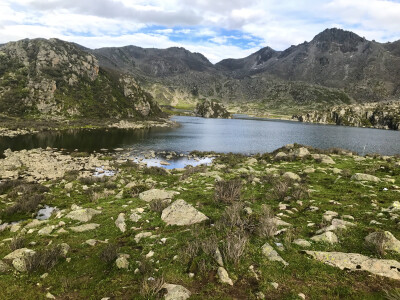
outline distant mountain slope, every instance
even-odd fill
[[[293,46],[283,51],[276,51],[268,47],[262,49],[243,59],[227,59],[213,65],[201,54],[190,52],[181,48],[157,49],[147,49],[131,46],[119,48],[103,48],[89,51],[97,57],[101,66],[116,70],[122,70],[137,77],[160,103],[172,103],[177,99],[216,99],[226,102],[245,103],[249,101],[277,103],[290,101],[301,106],[306,101],[320,106],[344,103],[392,100],[400,98],[400,41],[385,44],[369,41],[351,32],[334,28],[327,29],[316,36],[312,41]]]
[[[16,42],[11,42],[0,47],[0,113],[12,116],[47,116],[109,118],[134,118],[141,119],[161,115],[161,110],[151,96],[142,89],[131,75],[118,72],[111,72],[99,66],[98,60],[93,55],[83,51],[82,47],[56,39],[38,39],[30,40],[26,39]]]

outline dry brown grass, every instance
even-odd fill
[[[387,238],[384,232],[383,231],[379,231],[374,234],[373,238],[368,244],[368,245],[374,252],[380,256],[384,256],[386,254],[385,249],[385,245],[387,241]]]
[[[117,244],[112,243],[105,246],[100,253],[100,259],[105,262],[105,263],[110,264],[114,263],[118,256],[118,254],[119,248]]]
[[[273,237],[277,229],[276,223],[274,219],[274,215],[273,212],[269,206],[265,205],[263,205],[261,211],[261,213],[259,217],[259,221],[258,226],[256,231],[259,236],[266,237]]]
[[[246,233],[238,231],[238,232],[228,234],[224,242],[223,243],[222,252],[224,257],[226,261],[233,263],[235,265],[237,265],[240,261],[242,257],[245,252],[249,239]]]
[[[162,212],[169,204],[169,202],[161,199],[158,199],[151,201],[149,205],[151,210],[158,213],[162,213]]]
[[[194,174],[199,173],[203,173],[207,171],[207,166],[205,165],[199,165],[194,167],[192,166],[186,166],[184,171],[180,179],[183,180],[184,180],[193,175]]]
[[[215,190],[214,199],[216,202],[220,202],[228,204],[235,202],[240,200],[241,195],[242,183],[240,179],[232,179],[227,181],[223,180],[219,181],[215,184]]]
[[[28,273],[29,272],[34,272],[39,270],[44,271],[48,271],[54,267],[62,256],[62,250],[61,246],[56,246],[49,249],[45,249],[37,251],[34,255],[26,257],[25,260]]]
[[[157,298],[161,296],[160,293],[163,288],[165,281],[163,277],[159,277],[161,278],[144,278],[141,285],[140,294],[146,299],[152,299],[156,297],[158,297]]]
[[[14,237],[11,241],[9,247],[11,251],[14,251],[18,249],[24,248],[26,244],[26,242],[25,238],[21,236],[16,236],[18,237]]]
[[[290,189],[292,184],[292,181],[288,179],[282,178],[278,180],[276,180],[273,184],[272,191],[272,195],[276,200],[283,201],[289,194]]]

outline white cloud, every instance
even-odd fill
[[[106,46],[119,46],[132,44],[137,46],[162,48],[174,46],[182,46],[192,51],[201,52],[214,62],[224,58],[245,56],[257,50],[260,45],[269,46],[278,50],[283,50],[291,45],[311,40],[315,35],[326,28],[337,27],[353,31],[367,38],[383,42],[400,39],[400,3],[396,1],[380,0],[286,0],[141,0],[0,0],[0,43],[26,38],[43,37],[47,38],[54,37],[76,42],[88,47],[95,48]]]

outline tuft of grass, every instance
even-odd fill
[[[214,199],[217,203],[220,202],[227,204],[230,204],[236,201],[240,201],[242,187],[242,183],[240,179],[232,179],[230,180],[224,180],[218,181],[215,185],[215,190]]]
[[[243,232],[237,232],[228,234],[226,238],[223,242],[222,252],[226,261],[233,263],[234,265],[238,265],[242,257],[245,252],[246,247],[249,241],[247,234],[242,231]]]
[[[26,257],[25,259],[27,270],[30,273],[38,271],[48,271],[52,269],[57,263],[62,256],[62,250],[61,246],[56,246],[49,249],[45,249],[37,251],[34,255]]]
[[[160,293],[163,288],[165,281],[163,277],[159,277],[161,278],[144,278],[141,285],[140,294],[146,299],[150,299],[161,296],[160,295]]]
[[[168,175],[168,171],[161,167],[154,166],[147,168],[143,169],[143,174],[146,175],[151,175],[164,176]]]
[[[262,205],[261,214],[260,214],[258,226],[256,230],[257,234],[262,237],[273,237],[277,229],[276,222],[275,224],[274,216],[273,212],[270,207],[266,205]]]
[[[166,201],[161,199],[158,199],[151,201],[149,205],[151,210],[158,213],[162,213],[162,211],[170,204]]]
[[[282,201],[289,195],[290,187],[291,189],[291,184],[292,182],[288,179],[278,179],[280,180],[276,180],[273,184],[272,191],[273,198],[277,200]]]
[[[26,242],[25,238],[21,236],[16,236],[18,237],[14,237],[11,241],[9,247],[11,251],[14,251],[18,249],[24,248],[26,244]]]
[[[119,247],[115,244],[114,243],[110,243],[103,248],[99,255],[101,260],[107,264],[111,264],[114,263],[118,256]]]

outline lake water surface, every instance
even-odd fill
[[[178,153],[184,153],[196,150],[203,151],[232,152],[248,154],[270,152],[286,144],[297,143],[308,145],[319,148],[326,148],[337,147],[355,151],[362,155],[369,153],[379,153],[385,155],[400,154],[400,131],[395,131],[339,126],[309,124],[286,121],[250,119],[208,119],[193,117],[176,116],[171,119],[180,123],[182,127],[176,128],[156,128],[144,130],[122,130],[118,129],[84,130],[68,130],[60,132],[47,132],[10,138],[4,137],[0,139],[0,153],[9,148],[16,150],[29,149],[41,147],[63,148],[69,150],[90,151],[98,151],[103,148],[109,149],[120,148],[131,148],[136,151],[174,151]]]

